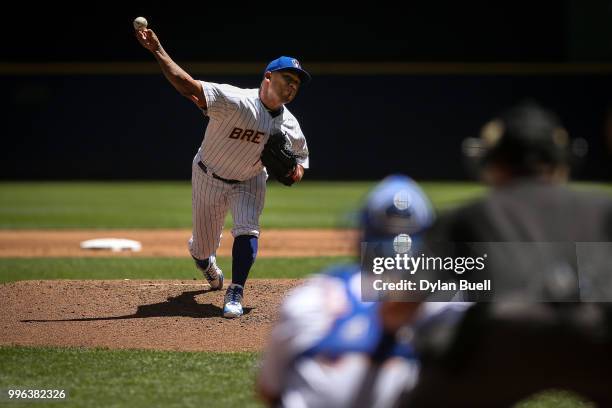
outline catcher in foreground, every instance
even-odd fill
[[[213,290],[223,290],[224,275],[217,264],[215,254],[219,246],[226,212],[231,211],[234,222],[232,233],[234,240],[232,251],[232,282],[227,289],[224,300],[223,317],[234,318],[243,315],[243,290],[250,270],[255,260],[258,248],[259,220],[264,204],[267,176],[264,167],[284,184],[290,185],[301,179],[308,164],[308,148],[297,118],[284,106],[295,98],[301,85],[309,80],[310,76],[295,58],[283,56],[271,61],[264,70],[259,88],[243,89],[230,85],[195,80],[172,60],[161,44],[156,34],[151,29],[139,29],[135,34],[141,45],[153,54],[167,80],[184,96],[196,105],[209,119],[203,141],[192,163],[192,184],[193,228],[189,249],[197,267],[201,271]]]
[[[272,330],[257,379],[257,390],[260,398],[270,407],[392,407],[402,391],[413,386],[418,378],[419,362],[408,334],[414,331],[413,322],[423,322],[462,315],[467,305],[450,302],[429,303],[395,302],[368,302],[363,300],[359,261],[351,264],[337,265],[311,277],[285,297],[280,309],[279,317]],[[406,176],[395,174],[386,178],[371,191],[360,212],[360,238],[355,245],[365,242],[375,245],[390,245],[399,234],[409,234],[417,243],[436,217],[427,196],[415,182]],[[398,206],[397,196],[406,197],[407,207]]]

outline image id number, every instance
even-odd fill
[[[65,390],[53,389],[7,389],[7,397],[10,399],[66,399],[66,394]]]

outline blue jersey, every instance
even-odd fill
[[[380,347],[385,340],[389,340],[389,335],[384,332],[380,315],[380,302],[362,302],[359,296],[351,287],[350,282],[359,272],[359,267],[355,265],[342,265],[329,270],[325,274],[331,278],[341,281],[345,290],[345,295],[349,305],[347,313],[339,317],[333,324],[328,332],[315,344],[296,357],[320,355],[330,358],[339,358],[342,354],[357,352],[372,355],[380,351]],[[406,342],[402,342],[393,336],[391,347],[387,346],[382,355],[376,356],[383,359],[394,356],[403,357],[409,359],[415,358],[412,346]]]

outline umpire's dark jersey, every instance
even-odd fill
[[[599,300],[612,299],[612,280],[602,269],[610,271],[612,260],[612,198],[606,195],[573,190],[563,185],[524,179],[492,190],[486,197],[442,216],[428,234],[427,242],[430,248],[440,247],[439,243],[451,243],[445,250],[452,247],[451,256],[476,256],[488,255],[484,274],[466,273],[460,278],[479,280],[483,277],[492,278],[493,290],[486,293],[472,294],[467,299],[482,301],[499,300],[509,294],[520,293],[524,300]],[[573,283],[563,286],[559,284],[569,280]],[[483,243],[476,246],[459,243]],[[580,270],[580,281],[574,278]]]
[[[556,387],[575,391],[603,406],[612,405],[612,376],[609,365],[612,348],[612,314],[609,303],[494,302],[475,304],[457,325],[435,324],[417,331],[415,343],[422,365],[418,386],[400,402],[400,406],[419,407],[439,406],[452,407],[509,406],[537,391]],[[575,191],[563,186],[528,180],[522,180],[492,191],[484,198],[442,216],[430,232],[428,240],[454,242],[580,242],[603,243],[608,250],[612,241],[612,199],[608,196]],[[558,254],[531,254],[542,259],[528,259],[522,263],[508,261],[510,273],[534,273],[533,266],[539,262],[556,263]],[[602,283],[608,286],[612,285],[611,265],[604,265]],[[609,258],[611,254],[599,254]]]
[[[506,186],[494,189],[484,198],[441,217],[430,235],[435,239],[456,242],[505,242],[512,241],[541,242],[605,242],[612,241],[612,198],[604,195],[571,190],[563,185],[527,180],[520,180]]]

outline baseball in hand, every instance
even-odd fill
[[[148,24],[147,20],[143,17],[138,17],[134,19],[133,23],[134,29],[139,31],[142,30],[146,29]]]

